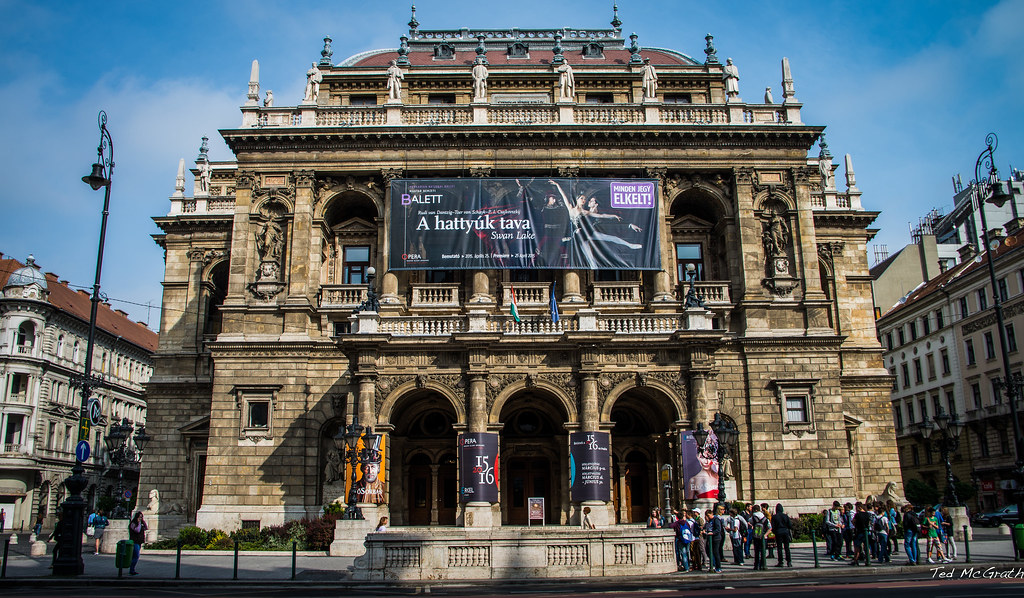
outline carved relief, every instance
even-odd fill
[[[682,192],[694,188],[698,188],[715,193],[719,194],[724,197],[729,197],[731,193],[731,183],[720,173],[694,173],[690,174],[675,174],[665,180],[666,191],[671,192],[677,191]]]
[[[834,261],[836,257],[841,257],[842,252],[844,247],[844,243],[840,241],[835,242],[819,243],[817,247],[818,254],[820,259],[827,264],[830,268],[834,269]]]

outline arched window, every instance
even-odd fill
[[[31,322],[23,322],[19,327],[15,335],[15,344],[19,353],[31,353],[34,344],[35,330],[35,325]]]
[[[73,351],[72,362],[77,363],[79,359],[80,342],[76,340],[73,347]]]
[[[58,337],[55,351],[55,355],[58,360],[64,357],[63,353],[64,349],[64,335],[62,334]]]

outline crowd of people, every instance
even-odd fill
[[[670,515],[663,514],[660,509],[653,509],[647,523],[648,528],[671,528],[675,533],[676,560],[679,571],[722,572],[726,559],[727,547],[731,548],[731,564],[741,566],[751,559],[754,570],[765,570],[769,559],[775,559],[774,567],[792,567],[791,543],[794,537],[794,523],[780,503],[772,509],[767,502],[726,510],[723,503],[703,512],[698,509],[673,511]],[[900,510],[892,503],[841,503],[834,500],[833,507],[822,512],[822,527],[815,532],[825,540],[825,553],[832,561],[847,562],[851,565],[891,562],[892,554],[898,554],[899,540],[903,539],[908,564],[916,565],[919,559],[919,540],[925,539],[925,557],[928,563],[949,563],[958,557],[951,519],[947,508],[925,510],[920,518],[912,506],[906,505]]]

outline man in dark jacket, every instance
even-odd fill
[[[852,541],[855,548],[852,561],[849,565],[854,566],[859,565],[859,560],[863,557],[867,566],[868,562],[868,548],[865,537],[871,523],[871,519],[863,503],[857,502],[855,506],[856,510],[855,514],[852,519],[853,525],[853,534]]]
[[[723,516],[724,510],[724,506],[720,504],[715,507],[715,514],[712,519],[711,548],[709,552],[712,563],[712,567],[715,572],[722,572],[722,566],[724,558],[725,524]]]
[[[919,559],[918,544],[918,540],[920,521],[909,504],[903,507],[903,515],[902,524],[904,531],[905,549],[908,559],[908,565],[916,565]]]

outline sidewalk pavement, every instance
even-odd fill
[[[920,565],[908,567],[902,539],[899,554],[893,554],[890,564],[871,563],[871,567],[850,567],[847,561],[833,563],[824,554],[824,543],[817,544],[820,568],[815,568],[811,543],[792,544],[793,568],[776,568],[777,556],[767,557],[767,571],[753,572],[751,559],[741,566],[731,564],[731,549],[727,549],[723,573],[692,572],[675,574],[671,577],[679,582],[690,579],[696,582],[713,579],[808,578],[870,573],[877,574],[904,572],[930,577],[933,566],[926,563],[923,551]],[[298,552],[296,559],[296,578],[292,580],[292,552],[240,552],[238,560],[238,580],[242,582],[333,583],[344,582],[354,557],[330,557],[321,552]],[[234,558],[231,551],[182,551],[179,583],[192,580],[233,582]],[[49,568],[52,554],[32,558],[26,534],[21,534],[16,545],[10,545],[5,580],[9,582],[59,583],[61,579],[53,577]],[[972,565],[1012,566],[1014,562],[1010,537],[987,530],[976,530],[976,540],[970,543]],[[130,578],[132,582],[158,582],[175,583],[176,551],[143,549],[137,569],[140,575]],[[89,545],[83,545],[84,574],[70,579],[86,580],[90,583],[118,582],[113,555],[93,555]],[[965,564],[964,543],[958,542],[959,556],[952,565],[961,566]],[[574,579],[579,583],[586,583],[587,579]],[[599,578],[606,582],[614,578]],[[434,580],[433,585],[444,585]],[[129,579],[125,569],[124,580]]]

